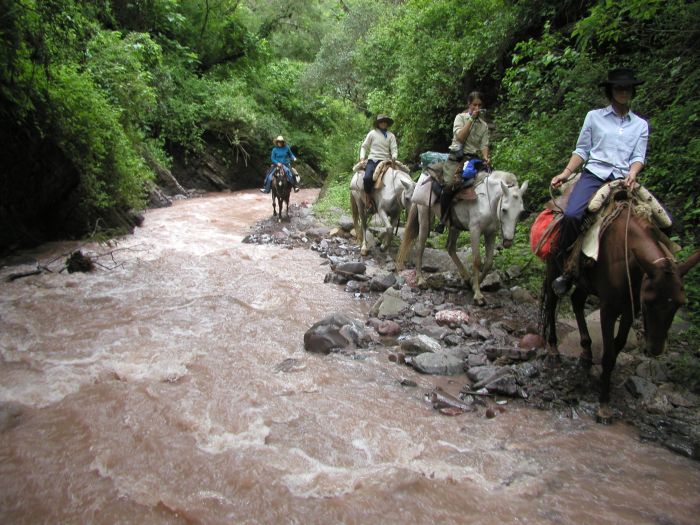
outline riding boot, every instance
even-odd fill
[[[441,216],[440,220],[436,226],[434,230],[438,233],[443,233],[445,229],[446,223],[449,217],[451,206],[453,195],[454,197],[455,190],[453,185],[445,185],[440,196]]]
[[[557,252],[555,260],[558,268],[560,268],[562,273],[552,283],[552,288],[557,296],[562,297],[568,293],[573,283],[573,274],[567,266],[567,262],[571,256],[572,252],[572,245],[575,244],[580,232],[580,222],[577,218],[564,216],[561,221],[560,226],[559,238],[557,244]]]

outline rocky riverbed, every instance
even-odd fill
[[[344,216],[333,226],[317,220],[308,202],[290,206],[290,220],[267,219],[256,224],[243,242],[281,245],[291,249],[307,249],[319,252],[319,264],[328,266],[325,282],[372,304],[367,319],[354,319],[335,311],[311,326],[305,337],[306,351],[323,353],[340,352],[359,359],[366,353],[377,353],[401,367],[410,367],[419,372],[435,376],[434,388],[425,391],[425,400],[446,416],[497,418],[502,413],[524,405],[555,411],[568,418],[594,417],[597,406],[599,364],[587,371],[577,366],[578,334],[573,320],[561,318],[558,329],[563,354],[560,366],[546,366],[543,342],[537,332],[539,312],[538,298],[517,284],[521,269],[516,266],[490,273],[481,285],[488,304],[483,308],[472,305],[472,293],[457,274],[445,250],[426,249],[423,269],[427,277],[427,288],[417,288],[413,269],[396,272],[392,256],[373,249],[369,257],[362,258],[353,237],[352,221]],[[700,398],[697,385],[684,383],[678,365],[680,348],[672,346],[662,358],[650,359],[637,349],[634,331],[624,352],[620,354],[613,377],[612,403],[617,424],[626,423],[636,426],[640,439],[658,442],[683,455],[700,460]],[[598,320],[594,302],[587,312],[599,363],[601,347],[595,336]],[[408,376],[400,382],[407,388],[417,388],[417,383]]]

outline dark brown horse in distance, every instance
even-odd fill
[[[282,222],[282,214],[283,204],[286,204],[286,218],[289,219],[289,213],[288,209],[290,196],[292,187],[288,179],[283,165],[279,164],[274,168],[271,190],[273,209],[273,216],[278,216],[278,222]],[[279,215],[277,212],[277,204],[279,204]]]
[[[676,311],[687,302],[682,278],[700,259],[700,250],[694,253],[683,262],[677,263],[665,243],[665,236],[654,224],[635,214],[627,200],[616,203],[617,211],[601,235],[598,260],[592,265],[582,265],[571,300],[579,331],[582,350],[579,364],[588,369],[592,363],[591,340],[585,320],[584,307],[587,297],[592,294],[600,298],[600,312],[603,347],[601,387],[597,420],[608,424],[612,422],[612,412],[609,406],[611,375],[618,355],[625,344],[635,315],[642,312],[645,340],[645,353],[656,357],[663,352],[667,336]],[[548,345],[548,360],[556,362],[559,358],[555,323],[556,317],[557,298],[550,285],[559,272],[553,254],[546,261],[547,267],[542,297],[542,334]],[[619,318],[618,334],[613,331]]]

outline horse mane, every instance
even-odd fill
[[[517,186],[518,184],[517,178],[514,173],[504,171],[496,170],[491,173],[488,177],[494,178],[498,180],[502,180],[507,186]]]

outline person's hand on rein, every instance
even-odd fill
[[[571,172],[567,169],[566,168],[563,172],[558,175],[552,178],[551,183],[550,183],[553,188],[557,188],[567,181],[571,174]]]

